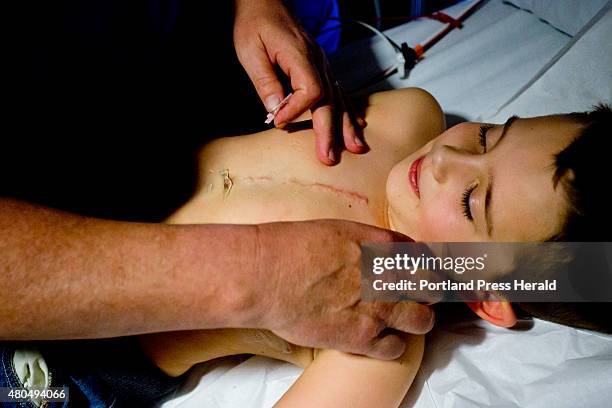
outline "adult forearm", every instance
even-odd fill
[[[130,223],[94,219],[0,198],[0,270],[2,274],[0,289],[0,339],[44,339],[108,337],[171,330],[240,326],[253,319],[258,310],[253,303],[250,278],[256,262],[251,255],[255,248],[255,227],[212,225],[194,226]]]
[[[386,327],[413,333],[425,333],[433,326],[433,313],[427,306],[409,302],[394,303],[374,302],[367,304],[360,301],[361,242],[386,242],[408,239],[392,232],[365,225],[343,221],[318,220],[292,223],[273,223],[256,226],[222,225],[175,225],[128,223],[87,218],[7,199],[0,199],[0,339],[55,339],[108,337],[165,331],[215,328],[265,328],[295,344],[309,347],[330,348],[386,359],[396,358],[403,353],[405,345],[397,335],[384,331]]]

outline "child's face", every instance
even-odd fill
[[[388,213],[391,227],[419,241],[541,241],[559,232],[564,218],[566,200],[561,182],[554,187],[553,176],[555,171],[554,156],[568,146],[580,130],[580,126],[562,115],[512,120],[506,125],[496,125],[484,130],[484,139],[480,138],[482,123],[465,123],[452,127],[414,153],[395,165],[388,176],[387,185]],[[417,195],[411,179],[419,186]]]

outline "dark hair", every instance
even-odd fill
[[[571,120],[583,126],[578,136],[563,150],[555,156],[555,171],[553,181],[555,185],[561,184],[568,200],[564,223],[560,233],[548,239],[552,241],[577,242],[588,242],[609,241],[612,234],[612,217],[607,198],[609,194],[605,185],[611,185],[610,180],[612,173],[609,169],[612,164],[608,153],[612,151],[612,113],[610,106],[602,103],[587,112],[578,112],[565,115]],[[604,303],[597,302],[567,303],[543,303],[534,302],[513,305],[535,317],[569,326],[594,330],[606,333],[612,333],[612,302]],[[596,182],[602,183],[598,189],[594,187]],[[580,270],[583,279],[586,271]]]
[[[555,162],[556,168],[553,180],[555,184],[561,183],[567,197],[568,205],[565,222],[561,232],[550,239],[555,241],[584,242],[610,241],[610,230],[605,227],[610,225],[609,206],[606,199],[607,193],[606,188],[593,188],[594,182],[600,180],[607,182],[607,174],[601,174],[609,165],[609,153],[612,147],[612,112],[609,105],[599,104],[590,112],[572,113],[567,116],[572,120],[584,126],[582,131],[567,147],[555,156]]]

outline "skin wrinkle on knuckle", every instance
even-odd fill
[[[310,43],[309,41],[305,39],[303,33],[299,31],[292,31],[293,37],[293,45],[296,50],[303,55],[305,54],[307,55],[311,53],[310,47],[311,49]]]
[[[240,63],[241,63],[247,72],[248,75],[252,70],[246,69],[251,61],[255,61],[261,59],[262,57],[267,58],[268,54],[265,46],[260,40],[255,44],[251,41],[246,40],[242,42],[248,45],[236,46],[236,54]],[[275,59],[272,56],[269,61],[273,64]]]
[[[322,89],[321,84],[315,81],[311,81],[311,82],[302,86],[301,90],[303,94],[303,98],[305,99],[305,103],[309,106],[313,106],[322,101],[325,95]]]
[[[358,307],[361,303],[361,296],[359,291],[353,291],[353,294],[348,298],[347,302],[348,306],[350,309],[354,309]]]
[[[318,105],[313,115],[313,120],[315,115],[318,119],[319,117],[317,124],[313,123],[313,126],[323,127],[329,130],[332,123],[333,113],[332,106],[328,104],[315,104]]]
[[[254,86],[255,84],[256,89],[268,89],[276,85],[278,81],[276,77],[268,76],[260,76],[262,77],[254,78],[253,80]]]
[[[382,319],[387,325],[395,328],[403,332],[409,325],[404,319],[405,315],[409,315],[412,313],[408,312],[402,303],[388,303],[390,304],[378,303],[377,313],[378,317]]]
[[[373,340],[374,339],[367,335],[367,327],[366,329],[367,322],[363,316],[358,315],[353,317],[350,322],[347,322],[350,334],[350,336],[342,335],[338,334],[338,342],[346,341],[352,349],[358,352],[364,353],[368,351]]]
[[[424,333],[430,330],[433,326],[434,321],[435,317],[434,313],[426,306],[414,303],[414,307],[415,306],[412,310],[404,312],[406,316],[404,321],[406,326],[407,326],[405,331],[413,331],[416,333]]]
[[[375,320],[368,316],[364,316],[366,317],[362,317],[362,321],[360,331],[362,338],[362,342],[370,342],[378,336],[380,332],[380,326]]]
[[[375,311],[375,315],[380,319],[386,324],[394,321],[394,314],[398,308],[398,305],[393,303],[389,303],[377,302],[374,307]]]
[[[373,337],[377,337],[385,330],[386,326],[385,322],[379,319],[374,319],[375,324],[374,335]]]
[[[423,322],[426,321],[423,314],[422,310],[417,303],[411,303],[410,306],[414,306],[409,308],[404,308],[398,309],[398,315],[395,317],[395,321],[399,327],[400,330],[405,331],[422,331],[424,326]]]

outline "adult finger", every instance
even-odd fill
[[[388,327],[407,333],[416,334],[424,334],[430,331],[433,327],[435,320],[435,315],[433,311],[430,307],[414,302],[398,302],[393,307],[390,313],[386,316],[380,316],[385,322]]]
[[[337,163],[339,150],[336,145],[338,128],[337,122],[342,113],[342,107],[337,104],[337,96],[335,86],[331,83],[330,71],[324,55],[321,51],[318,55],[318,64],[322,67],[321,74],[322,80],[325,85],[326,93],[322,100],[313,107],[312,111],[313,129],[315,136],[315,142],[317,151],[317,155],[324,164],[331,165]],[[328,161],[323,157],[326,152]]]
[[[393,360],[399,358],[404,353],[406,346],[405,341],[397,334],[388,333],[390,334],[385,334],[373,340],[370,350],[365,355],[382,360]]]
[[[241,61],[243,66],[268,112],[272,111],[281,101],[284,97],[284,93],[282,85],[277,76],[265,50],[261,49],[257,49],[248,54],[242,56]]]
[[[275,125],[281,126],[293,120],[319,102],[326,95],[326,84],[319,74],[316,66],[306,53],[300,53],[295,50],[292,52],[287,52],[279,55],[277,61],[280,67],[290,79],[293,95],[289,100],[287,105],[279,111],[275,119]]]
[[[332,98],[331,103],[334,108],[336,114],[333,119],[335,122],[333,128],[333,132],[341,131],[344,145],[351,153],[364,153],[367,149],[363,139],[362,124],[365,125],[365,120],[358,121],[352,105],[348,99],[339,81],[335,80],[332,73],[331,68],[324,54],[325,53],[319,53],[319,65],[323,67],[324,75],[330,87]]]
[[[354,113],[350,111],[346,98],[339,82],[335,80],[334,85],[335,105],[341,113],[340,117],[337,119],[342,121],[342,134],[345,147],[352,153],[361,153],[366,151],[366,146],[362,138],[363,134],[361,128],[356,125]]]
[[[334,108],[329,104],[325,104],[315,108],[312,113],[313,130],[315,134],[315,146],[317,156],[322,163],[330,166],[336,164],[337,160],[334,142]]]
[[[359,128],[363,129],[367,127],[367,123],[364,117],[363,118],[355,107],[350,97],[343,92],[344,99],[343,99],[349,113],[354,120]]]

